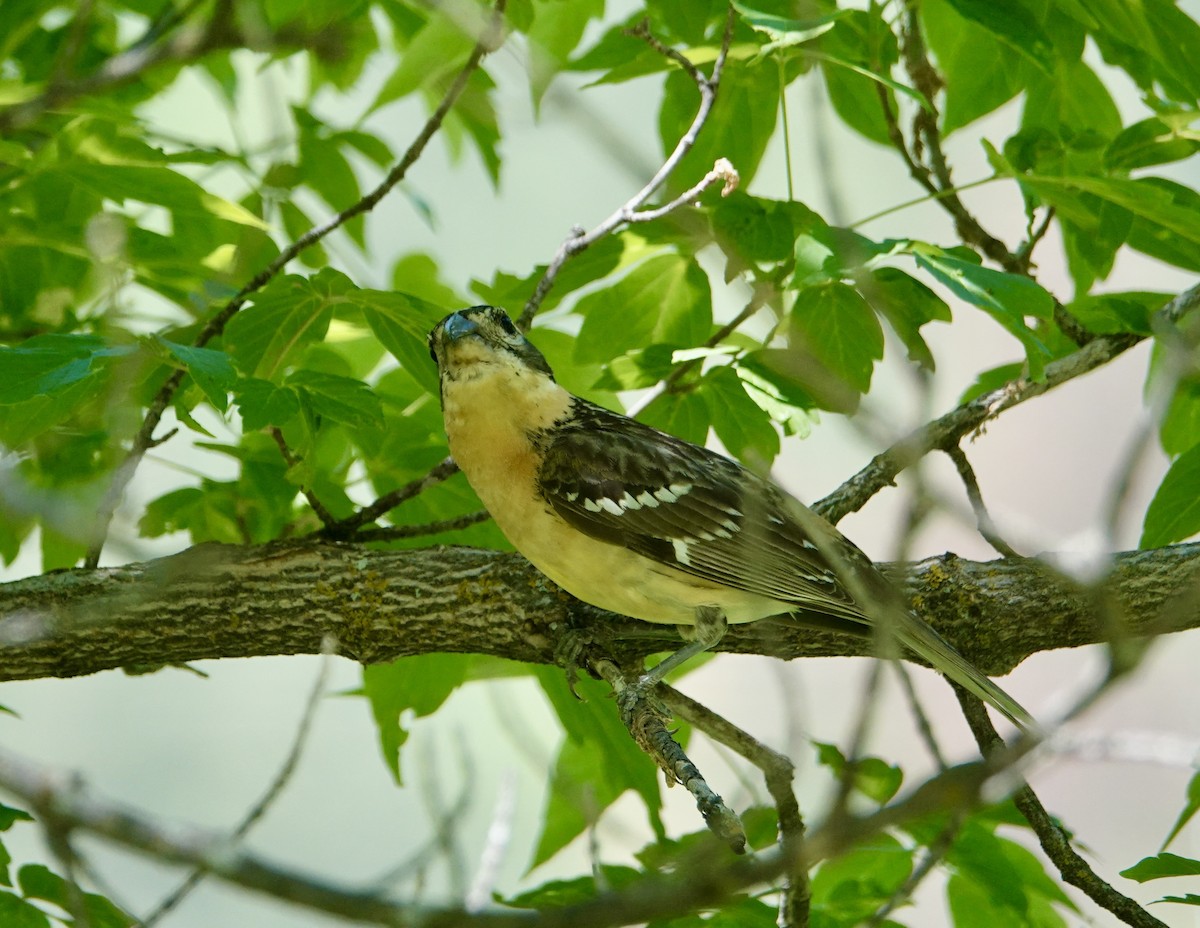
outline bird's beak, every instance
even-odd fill
[[[472,320],[460,312],[451,315],[445,322],[443,328],[447,341],[453,342],[478,332],[478,325]]]

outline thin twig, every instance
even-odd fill
[[[304,706],[299,723],[287,756],[270,784],[258,801],[246,814],[230,836],[230,842],[240,842],[273,804],[293,775],[307,743],[320,698],[324,694],[331,662],[330,657],[336,650],[334,642],[330,639],[323,643],[323,651],[317,676]],[[176,889],[160,902],[153,912],[139,923],[140,928],[151,928],[183,901],[208,873],[203,867],[196,867]]]
[[[458,530],[486,521],[492,517],[486,510],[480,510],[475,512],[440,521],[415,525],[392,526],[360,531],[354,535],[355,540],[360,542],[383,541],[420,537]]]
[[[903,687],[919,733],[923,743],[940,771],[945,770],[949,766],[935,736],[932,725],[919,700],[910,671],[902,662],[894,662],[894,667]]]
[[[658,691],[667,707],[675,714],[709,737],[740,755],[760,770],[777,811],[780,844],[797,847],[795,862],[787,873],[788,883],[781,906],[781,928],[802,928],[809,923],[811,892],[801,847],[805,832],[805,826],[792,784],[796,768],[788,757],[772,749],[726,719],[667,684],[660,684]]]
[[[374,521],[392,509],[406,501],[413,498],[433,486],[444,481],[458,472],[459,468],[452,458],[446,457],[436,465],[425,475],[381,496],[374,502],[362,508],[352,515],[327,528],[326,534],[336,538],[350,537],[360,527]]]
[[[849,513],[859,509],[880,490],[893,484],[896,476],[931,451],[956,444],[999,414],[1108,363],[1144,339],[1140,335],[1118,334],[1097,337],[1073,353],[1046,365],[1043,378],[1038,382],[1023,377],[961,405],[950,412],[923,426],[875,457],[866,467],[812,507],[827,520],[836,523]],[[1200,283],[1169,300],[1154,316],[1155,324],[1172,325],[1200,305]]]
[[[954,464],[963,483],[972,509],[976,518],[977,529],[982,537],[1003,557],[1020,557],[1019,553],[1001,536],[985,505],[975,472],[960,444],[955,444],[943,448],[944,452]]]
[[[336,519],[320,500],[310,486],[305,485],[300,487],[302,493],[321,522],[327,529],[336,524]],[[268,431],[280,450],[288,469],[294,467],[299,461],[288,446],[280,428],[273,425]]]
[[[927,847],[925,853],[904,882],[893,894],[864,924],[864,928],[879,928],[893,911],[908,902],[918,887],[949,852],[961,827],[961,816],[954,816],[951,820]]]
[[[193,344],[202,347],[223,332],[226,324],[242,307],[250,296],[268,283],[291,261],[306,249],[317,243],[351,219],[372,209],[399,183],[418,159],[467,85],[471,75],[480,65],[484,56],[496,48],[503,37],[502,24],[507,0],[496,0],[492,17],[464,64],[438,105],[399,161],[376,188],[323,224],[315,226],[297,239],[240,289],[236,295],[204,325]],[[88,568],[97,566],[112,515],[146,451],[153,443],[153,434],[186,373],[182,367],[171,374],[155,396],[125,459],[115,472],[110,486],[101,503],[85,563]]]
[[[1064,880],[1082,891],[1097,904],[1128,925],[1138,928],[1166,928],[1165,924],[1098,876],[1087,862],[1076,852],[1062,828],[1048,813],[1028,784],[1023,783],[1013,796],[1014,802],[1037,836],[1044,852],[1058,870]],[[983,705],[977,698],[954,685],[964,715],[979,746],[985,757],[1004,746]]]
[[[622,720],[636,743],[663,771],[671,780],[684,786],[695,798],[697,807],[710,830],[737,853],[743,853],[746,846],[746,836],[739,818],[707,783],[703,776],[664,726],[669,719],[654,699],[642,696],[638,690],[628,684],[624,674],[613,661],[605,657],[591,659],[590,664],[593,670],[611,686],[621,707]]]
[[[516,324],[523,331],[527,331],[546,296],[553,286],[562,267],[566,262],[621,226],[659,189],[694,145],[699,133],[709,118],[716,96],[732,37],[735,18],[734,8],[730,5],[721,46],[713,67],[712,76],[707,78],[681,53],[662,45],[646,29],[636,33],[658,51],[676,62],[692,77],[700,93],[700,104],[692,123],[679,140],[674,149],[647,183],[618,209],[590,231],[571,235],[560,246],[521,312]]]

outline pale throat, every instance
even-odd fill
[[[474,364],[460,369],[454,379],[447,379],[443,387],[443,406],[445,425],[452,455],[474,484],[473,475],[502,460],[518,470],[524,470],[523,460],[532,456],[531,436],[553,425],[568,413],[572,400],[571,395],[549,378],[532,370],[497,364]]]

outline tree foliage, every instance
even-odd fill
[[[836,521],[932,451],[952,455],[988,542],[1017,559],[988,517],[962,443],[992,418],[1153,340],[1145,387],[1151,421],[1127,467],[1156,439],[1170,463],[1141,519],[1141,549],[1167,549],[1200,532],[1200,375],[1196,363],[1196,292],[1109,286],[1117,261],[1134,253],[1186,272],[1200,271],[1200,192],[1184,170],[1199,147],[1200,25],[1171,0],[914,0],[864,4],[647,0],[622,20],[600,0],[417,3],[400,0],[4,0],[0,17],[0,557],[7,566],[37,555],[52,597],[148,539],[240,546],[328,541],[398,550],[449,544],[509,549],[448,457],[425,335],[446,312],[479,301],[505,306],[522,320],[566,387],[614,408],[640,390],[639,418],[691,441],[715,440],[750,466],[768,470],[788,440],[872,405],[882,365],[898,357],[928,385],[943,360],[930,331],[986,320],[1008,361],[978,372],[956,406],[877,460],[818,507]],[[500,662],[492,651],[454,646],[385,663],[368,654],[360,692],[375,715],[384,762],[400,782],[408,730],[469,682],[519,675],[537,682],[563,731],[531,864],[543,865],[586,832],[623,795],[644,805],[648,842],[621,866],[597,860],[587,876],[496,887],[495,902],[452,899],[422,923],[738,925],[920,925],[903,907],[930,871],[940,872],[954,925],[1073,925],[1100,906],[1133,926],[1160,923],[1116,889],[1116,873],[1080,875],[1067,834],[1029,792],[995,803],[988,786],[1032,745],[1004,752],[973,722],[988,759],[906,785],[901,769],[854,743],[811,747],[835,800],[804,815],[819,824],[805,840],[789,764],[719,718],[670,698],[682,747],[702,736],[729,745],[764,770],[773,803],[740,811],[754,859],[739,863],[704,830],[678,835],[665,823],[658,770],[621,724],[601,682],[579,679],[580,702],[558,667]],[[405,202],[404,221],[433,231],[448,204],[431,199],[409,173],[432,159],[500,191],[511,171],[500,97],[516,75],[548,132],[564,110],[632,83],[651,104],[660,155],[598,225],[569,235],[539,263],[460,279],[411,234],[384,233],[380,211]],[[150,852],[151,839],[37,783],[21,763],[0,757],[0,780],[46,829],[59,873],[36,862],[13,869],[0,843],[0,922],[124,926],[135,920],[93,887],[71,837],[83,829]],[[867,217],[843,216],[837,196],[808,204],[793,193],[801,90],[911,176],[911,187],[874,207],[901,216],[914,197],[942,212],[954,233],[873,236]],[[416,909],[348,892],[277,891],[252,860],[220,858],[220,843],[165,851],[162,858],[349,918],[406,925]],[[1095,595],[1092,622],[1110,642],[1108,684],[1137,667],[1144,635],[1196,625],[1195,582],[1131,639],[1100,578],[1055,575],[1054,583]],[[22,647],[68,632],[14,606],[26,587],[0,592],[0,676],[14,678]],[[1200,863],[1166,850],[1200,807],[1196,778],[1161,853],[1130,864],[1121,876],[1143,881],[1200,874]],[[312,593],[368,627],[383,594],[366,571],[356,584]],[[181,481],[144,492],[145,459],[180,448]],[[984,185],[1010,192],[1015,215],[980,214],[970,194]],[[532,581],[520,607],[546,617],[562,602]],[[166,663],[150,628],[131,671]],[[981,154],[968,184],[955,160],[966,137]],[[0,805],[0,830],[28,826],[28,812]],[[204,550],[146,570],[202,569]],[[786,184],[759,173],[781,144]],[[438,608],[465,594],[447,580]],[[253,110],[268,96],[269,129]],[[208,131],[219,115],[234,131]]]

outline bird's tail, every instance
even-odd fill
[[[995,708],[1026,734],[1035,734],[1040,730],[1037,721],[1017,701],[985,675],[926,623],[904,610],[891,610],[897,626],[894,630],[897,640],[930,663],[933,667],[949,679],[963,687]]]

